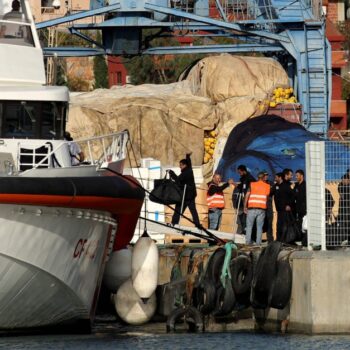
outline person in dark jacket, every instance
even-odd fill
[[[197,195],[192,166],[191,159],[190,157],[191,153],[187,153],[185,159],[183,159],[179,162],[179,166],[181,170],[181,174],[178,176],[171,170],[169,170],[169,174],[172,179],[176,182],[181,189],[184,196],[184,200],[183,207],[181,203],[180,204],[176,204],[174,213],[172,219],[172,225],[178,224],[180,219],[180,211],[182,215],[183,213],[188,206],[191,213],[193,221],[196,227],[200,228],[202,227],[200,223],[198,213],[196,209],[195,200]]]
[[[272,193],[273,185],[269,180],[269,176],[268,172],[264,171],[263,170],[264,176],[263,181],[268,184],[270,185],[270,194],[267,199],[267,207],[265,215],[265,219],[264,228],[266,228],[267,241],[270,243],[270,242],[274,241],[273,232],[273,214]]]
[[[250,183],[256,181],[254,177],[248,171],[246,165],[240,165],[237,167],[237,171],[240,176],[239,182],[235,188],[233,192],[232,200],[234,208],[238,209],[237,210],[237,234],[245,234],[246,228],[246,215],[244,212],[244,206],[245,196],[250,186]]]
[[[327,223],[334,218],[333,215],[333,207],[335,203],[334,199],[330,190],[326,188],[325,189],[325,213],[326,223]]]
[[[339,208],[338,212],[337,221],[341,227],[343,229],[347,231],[350,227],[350,174],[348,171],[347,173],[343,175],[340,182],[338,186],[339,198]]]
[[[302,225],[302,221],[307,212],[306,193],[306,183],[304,177],[304,171],[300,169],[298,169],[295,173],[296,179],[296,183],[294,188],[295,196],[295,218],[298,225],[301,231]]]
[[[209,229],[218,230],[221,224],[222,212],[225,206],[224,194],[223,192],[229,185],[234,183],[232,179],[230,179],[225,183],[221,183],[222,179],[220,174],[214,174],[212,181],[208,183],[207,200],[208,209]]]
[[[275,208],[277,212],[277,206],[276,202],[278,201],[279,197],[279,195],[280,187],[283,181],[283,173],[281,172],[275,174],[274,183],[271,188],[270,196],[274,203],[275,203]],[[276,234],[276,238],[277,240],[277,236]]]
[[[295,203],[295,193],[292,185],[291,180],[293,176],[293,171],[290,169],[284,169],[282,173],[283,175],[283,181],[275,187],[273,191],[274,199],[275,204],[277,212],[277,241],[283,241],[283,228],[288,216],[288,213],[292,211]]]

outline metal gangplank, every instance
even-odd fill
[[[164,54],[209,53],[224,53],[260,52],[278,60],[285,68],[299,100],[303,107],[302,123],[308,130],[324,136],[327,135],[330,114],[331,84],[331,48],[325,36],[325,20],[322,14],[321,0],[147,0],[111,0],[107,7],[102,0],[90,0],[90,10],[76,13],[71,15],[37,24],[38,29],[65,24],[72,33],[90,42],[93,47],[87,48],[78,47],[44,48],[45,56],[66,56],[109,55],[130,56],[142,54],[157,55]],[[207,37],[212,45],[155,47],[151,40],[172,35],[174,37]],[[85,33],[90,30],[101,30],[103,39],[102,44],[96,42]],[[93,18],[99,15],[104,15],[103,22],[77,23],[78,20],[89,17]],[[229,44],[220,45],[211,39],[223,36]],[[150,35],[145,29],[153,29]]]

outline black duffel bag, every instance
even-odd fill
[[[288,244],[292,244],[302,239],[302,234],[301,229],[296,220],[292,212],[286,212],[286,214],[282,229],[282,233],[281,242]]]
[[[182,201],[182,192],[179,186],[172,179],[168,179],[165,177],[164,179],[154,180],[154,188],[149,195],[149,199],[153,202],[166,205],[175,204],[180,204]]]

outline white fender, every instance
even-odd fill
[[[132,283],[131,278],[121,285],[114,297],[114,302],[116,311],[120,318],[125,322],[132,325],[138,325],[143,324],[149,321],[154,314],[157,306],[155,293],[153,293],[146,303],[143,302],[134,289]]]
[[[118,289],[127,279],[131,277],[131,269],[132,253],[130,249],[126,248],[112,252],[111,256],[106,265],[104,273],[103,282],[104,284],[110,291],[115,293]]]
[[[132,259],[132,280],[133,286],[138,295],[143,299],[149,298],[155,291],[157,286],[158,278],[158,266],[159,262],[158,249],[154,241],[148,236],[146,231],[138,240],[135,245],[133,250]]]

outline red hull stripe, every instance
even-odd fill
[[[0,196],[0,203],[3,204],[30,205],[57,207],[63,207],[81,209],[100,210],[109,212],[118,217],[121,214],[129,214],[137,212],[137,217],[139,214],[141,206],[142,208],[143,199],[117,198],[93,196],[71,196],[49,195],[18,194],[6,194],[2,193]]]

